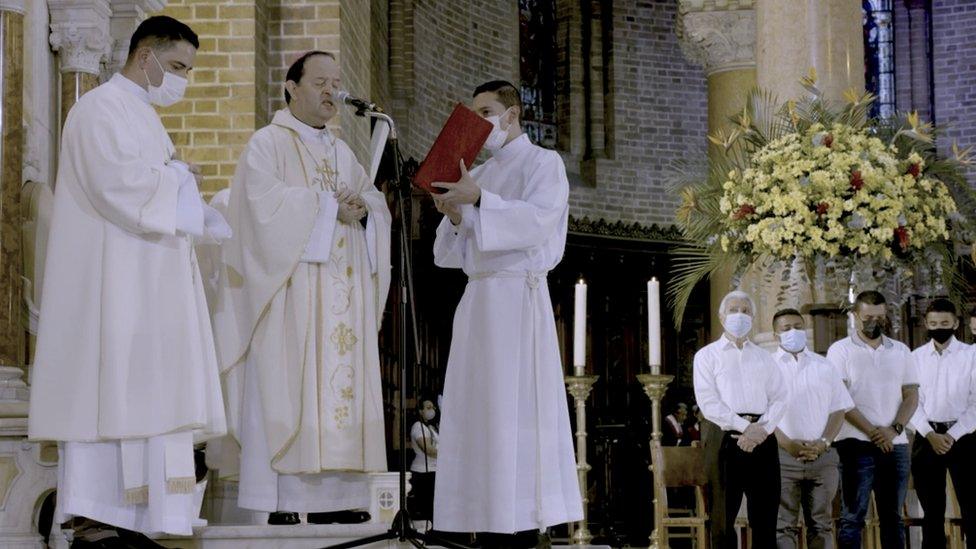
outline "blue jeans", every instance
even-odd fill
[[[910,465],[908,444],[895,444],[893,452],[885,453],[872,443],[853,439],[846,439],[835,443],[840,459],[842,494],[842,508],[838,534],[838,548],[861,548],[862,533],[871,495],[873,489],[880,523],[882,549],[903,549],[905,545],[905,534],[902,513],[906,495]]]

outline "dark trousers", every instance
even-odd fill
[[[436,472],[415,472],[411,471],[410,483],[411,487],[408,506],[411,513],[411,518],[417,520],[432,520],[432,509],[435,479]]]
[[[705,456],[709,482],[709,527],[712,549],[735,549],[737,545],[735,522],[744,494],[747,499],[747,515],[752,534],[752,549],[772,549],[776,547],[776,532],[780,495],[780,475],[778,447],[775,438],[770,436],[750,453],[742,451],[737,445],[736,433],[719,431],[709,433],[705,446]],[[713,423],[709,428],[718,429]]]
[[[842,508],[838,534],[838,547],[842,549],[860,549],[862,541],[862,534],[872,489],[874,493],[881,533],[881,544],[883,549],[903,549],[905,545],[903,510],[907,489],[910,457],[907,443],[895,445],[891,453],[883,453],[874,443],[853,439],[846,439],[835,443],[840,459],[842,498]]]
[[[923,549],[943,549],[947,546],[944,525],[946,497],[946,477],[947,469],[951,476],[960,507],[964,531],[966,535],[968,548],[976,549],[976,526],[974,514],[976,510],[976,470],[973,465],[976,458],[976,435],[971,434],[962,437],[954,443],[950,451],[944,455],[937,455],[925,437],[916,435],[912,450],[912,472],[914,479],[914,485],[924,513],[923,528]]]

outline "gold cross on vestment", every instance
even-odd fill
[[[321,181],[322,187],[324,190],[337,191],[337,180],[338,172],[334,169],[326,158],[323,158],[323,163],[316,166],[316,171]]]

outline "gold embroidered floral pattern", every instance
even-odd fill
[[[336,327],[331,336],[330,340],[336,347],[340,356],[347,354],[353,347],[357,343],[358,339],[352,329],[344,323],[340,322]]]

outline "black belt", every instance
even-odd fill
[[[929,424],[932,429],[938,434],[944,434],[955,425],[956,421],[938,422],[931,422],[930,420]]]
[[[762,416],[762,414],[740,413],[738,416],[749,421],[750,423],[754,423],[758,421]]]

